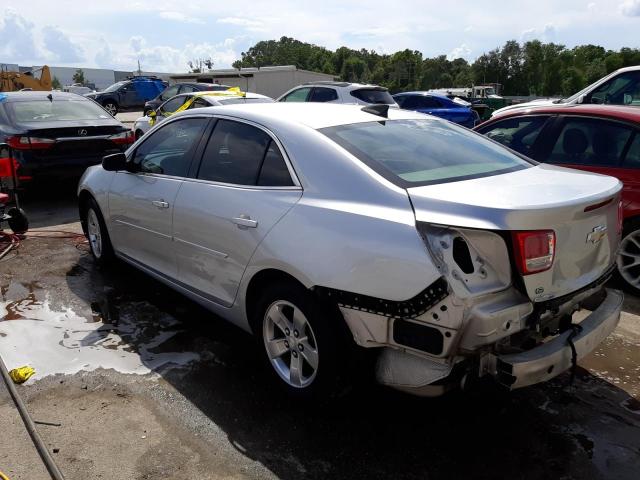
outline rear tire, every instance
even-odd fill
[[[339,366],[343,343],[340,337],[341,333],[336,321],[344,321],[336,316],[340,313],[319,303],[312,293],[295,282],[281,282],[267,287],[257,303],[252,323],[265,363],[275,381],[291,396],[307,400],[318,400],[328,398],[339,391],[341,369],[350,363],[345,359],[346,365]]]
[[[118,106],[115,102],[109,101],[108,101],[103,104],[104,109],[111,115],[115,117],[115,116],[118,112]]]
[[[26,215],[23,209],[15,207],[9,209],[7,213],[10,217],[8,221],[9,226],[15,234],[22,234],[26,232],[29,227],[29,223]]]
[[[92,197],[87,203],[85,216],[86,228],[86,235],[89,242],[90,250],[95,262],[100,266],[107,266],[113,263],[115,256],[107,229],[102,215],[100,209],[95,200]]]
[[[626,287],[634,293],[640,294],[640,220],[635,219],[625,223],[619,253],[617,259],[617,269],[618,275]]]

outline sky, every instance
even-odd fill
[[[572,46],[590,43],[616,50],[624,46],[640,48],[640,0],[545,0],[527,1],[459,0],[454,2],[402,0],[389,1],[369,0],[328,0],[309,2],[302,0],[236,1],[154,0],[79,1],[55,0],[2,0],[0,7],[0,63],[110,68],[129,71],[136,69],[139,60],[144,71],[171,72],[186,72],[189,59],[213,58],[215,68],[226,68],[255,42],[287,36],[333,49],[342,46],[358,49],[364,48],[387,54],[407,48],[420,51],[427,57],[446,55],[451,59],[459,57],[472,61],[480,55],[513,39],[520,41],[535,39]]]

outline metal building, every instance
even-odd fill
[[[275,66],[255,68],[227,69],[210,70],[202,73],[188,73],[171,75],[171,80],[176,83],[190,81],[195,81],[209,83],[217,83],[234,87],[238,87],[242,90],[261,94],[276,98],[291,88],[306,82],[331,81],[337,79],[334,75],[299,69],[292,65],[285,66]]]

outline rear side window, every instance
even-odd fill
[[[395,120],[342,125],[319,130],[387,179],[404,188],[495,175],[523,169],[532,166],[530,162],[487,139],[462,127],[435,119],[419,120]]]
[[[142,172],[182,177],[186,177],[189,169],[193,154],[201,138],[208,120],[201,118],[190,118],[176,121],[164,125],[157,130],[138,147],[135,152],[133,162],[139,165]]]
[[[419,96],[407,96],[401,106],[401,107],[405,109],[418,109],[437,108],[441,108],[442,106],[439,101],[431,97],[425,96]]]
[[[618,123],[601,119],[581,118],[567,118],[549,156],[547,162],[561,164],[616,166],[620,165],[623,152],[633,133],[632,128]]]
[[[11,102],[5,103],[9,116],[17,123],[65,121],[105,119],[111,118],[109,114],[102,109],[98,104],[91,100],[82,99],[82,97],[78,100],[58,100],[54,95],[52,102],[47,99]]]
[[[188,108],[188,109],[192,109],[208,107],[213,106],[210,104],[205,100],[201,98],[196,98],[191,104]]]
[[[310,92],[311,88],[306,87],[295,90],[282,99],[281,101],[288,102],[305,102]]]
[[[328,102],[333,101],[338,99],[338,96],[336,90],[332,88],[320,87],[314,87],[309,98],[309,102]]]
[[[239,122],[224,120],[219,120],[205,150],[197,178],[212,181],[240,185],[285,186],[292,185],[290,177],[283,158],[278,148],[272,141],[271,137],[263,131],[255,127]]]
[[[354,90],[350,92],[352,96],[360,100],[368,103],[377,104],[388,104],[390,105],[395,103],[393,98],[386,89],[364,88],[362,89]]]
[[[533,156],[533,147],[548,118],[547,116],[526,116],[528,117],[509,118],[478,129],[479,132],[496,141],[518,152],[528,156]]]

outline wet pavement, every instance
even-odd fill
[[[485,385],[470,393],[454,393],[438,399],[415,398],[378,387],[365,377],[352,391],[328,405],[300,406],[275,389],[260,364],[252,338],[161,284],[124,264],[108,270],[97,270],[83,245],[74,236],[50,230],[79,231],[77,223],[69,223],[74,202],[65,199],[49,216],[46,204],[34,202],[37,237],[24,239],[17,253],[0,262],[0,353],[10,368],[30,363],[38,373],[19,389],[34,417],[62,425],[39,427],[48,445],[59,450],[55,458],[68,479],[111,478],[269,478],[292,479],[308,478],[427,479],[464,478],[606,478],[637,479],[640,465],[640,300],[628,295],[620,326],[595,352],[582,362],[573,386],[566,374],[547,384],[509,393]],[[11,433],[0,437],[0,470],[15,478],[34,480],[45,477],[26,436],[20,433],[20,420],[7,394],[0,385],[0,431]]]

